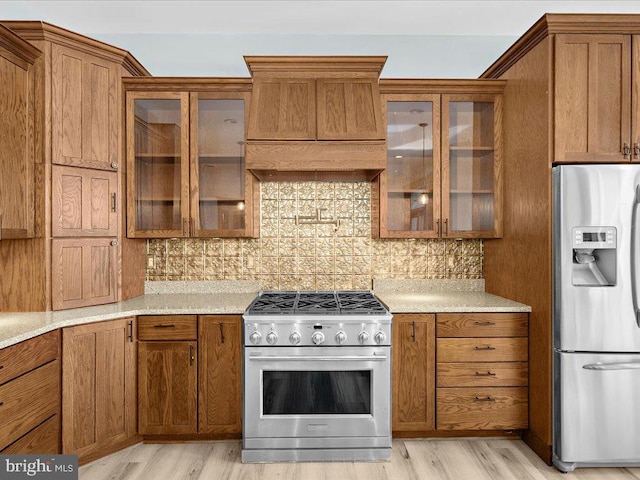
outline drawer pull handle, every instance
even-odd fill
[[[496,324],[495,322],[489,321],[474,321],[474,325],[479,326],[492,326]]]
[[[174,324],[158,324],[154,325],[154,328],[176,328],[176,325]]]
[[[497,374],[489,371],[485,372],[480,372],[476,371],[475,374],[477,376],[494,376]]]
[[[4,405],[4,402],[0,402],[0,407]]]
[[[1,370],[5,367],[3,365],[0,365],[0,370]]]
[[[475,396],[477,397],[474,397],[473,401],[478,402],[495,402],[496,400],[496,399],[489,396],[480,398],[480,397]]]
[[[487,346],[476,346],[475,345],[474,350],[479,351],[487,351],[496,350],[496,348],[495,347]]]

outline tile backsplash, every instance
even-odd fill
[[[263,289],[371,289],[373,278],[466,279],[482,279],[482,240],[398,239],[371,239],[371,188],[369,182],[261,182],[260,239],[152,239],[147,242],[147,281],[184,280],[259,280]],[[339,220],[339,224],[296,224],[295,216],[314,217],[317,209],[322,209],[322,219]]]

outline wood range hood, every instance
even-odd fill
[[[386,166],[386,120],[383,116],[378,85],[379,76],[387,57],[383,56],[244,56],[253,79],[253,89],[249,115],[245,155],[247,168],[263,181],[298,181],[313,180],[336,181],[362,181],[374,179]]]

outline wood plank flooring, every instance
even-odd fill
[[[79,473],[80,480],[265,480],[440,480],[615,480],[640,480],[640,468],[585,468],[566,475],[546,465],[521,440],[488,439],[419,439],[415,440],[394,440],[392,461],[377,463],[303,463],[241,464],[241,441],[227,441],[174,444],[138,444],[81,467]]]

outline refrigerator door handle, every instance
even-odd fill
[[[637,214],[638,208],[640,204],[640,185],[636,185],[634,203],[633,201],[631,224],[631,284],[633,308],[635,313],[637,326],[640,327],[640,312],[638,298],[638,281],[637,277],[638,271],[638,243],[637,227],[638,229]]]
[[[583,365],[582,369],[591,370],[603,371],[620,370],[631,370],[640,369],[640,362],[616,362],[612,363],[607,363],[605,364],[599,363]]]

